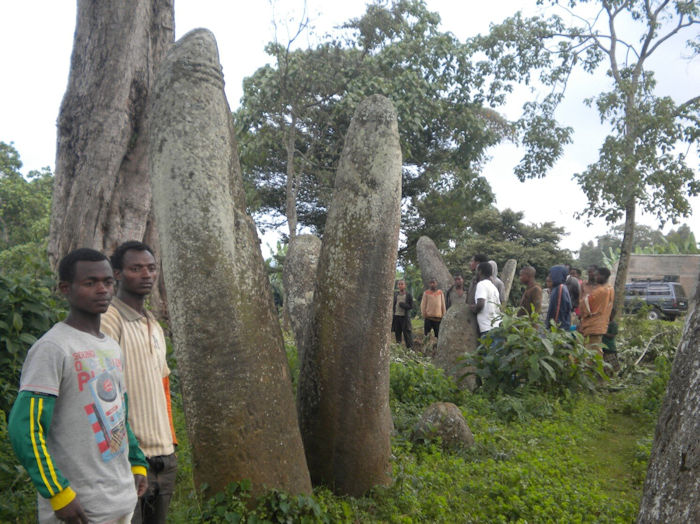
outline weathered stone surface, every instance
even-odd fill
[[[452,306],[447,312],[440,325],[440,334],[437,344],[437,351],[432,363],[437,367],[443,369],[448,376],[453,376],[461,387],[474,391],[477,385],[475,375],[470,375],[460,382],[458,378],[468,370],[462,366],[458,359],[467,353],[474,353],[478,345],[478,330],[476,318],[467,305],[460,303]]]
[[[429,406],[422,415],[412,434],[412,441],[431,441],[440,437],[444,449],[452,450],[469,447],[474,444],[474,437],[461,411],[455,404],[447,402],[437,402]]]
[[[682,337],[674,359],[665,397],[660,411],[653,444],[637,523],[681,523],[700,522],[700,438],[700,285],[698,283],[692,305],[687,315]]]
[[[428,236],[421,236],[418,240],[416,246],[417,257],[423,283],[424,289],[428,289],[429,280],[433,278],[437,279],[439,289],[441,289],[445,294],[453,283],[453,277],[444,262],[434,242]]]
[[[504,304],[508,304],[507,303],[513,283],[516,271],[517,261],[514,259],[508,259],[501,273],[501,279],[504,283],[505,289],[505,297]]]
[[[286,256],[283,271],[283,283],[285,295],[284,306],[288,314],[295,337],[299,361],[303,360],[302,350],[303,342],[303,334],[311,318],[317,265],[321,247],[321,242],[319,238],[313,235],[297,235],[291,240]]]
[[[312,481],[329,485],[337,492],[356,496],[362,494],[375,485],[390,483],[389,347],[387,326],[390,322],[400,217],[401,161],[396,111],[388,99],[376,94],[363,101],[357,109],[350,125],[337,173],[333,200],[329,209],[319,261],[314,302],[314,319],[305,337],[298,391],[300,424]]]
[[[171,48],[159,72],[152,101],[150,160],[155,210],[159,225],[162,259],[183,395],[188,432],[193,450],[195,484],[208,483],[210,492],[218,492],[233,480],[251,479],[255,495],[265,486],[295,493],[310,492],[310,483],[298,426],[291,382],[280,330],[254,225],[245,211],[244,194],[231,113],[223,89],[223,80],[215,38],[208,30],[192,30]]]

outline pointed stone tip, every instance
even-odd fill
[[[223,74],[219,58],[218,48],[214,34],[208,29],[199,28],[190,31],[173,44],[160,66],[155,91],[159,91],[166,85],[171,85],[172,81],[186,79],[193,81],[210,83],[218,88],[224,86]]]
[[[384,123],[389,123],[397,120],[397,112],[391,100],[383,95],[376,94],[368,97],[363,100],[356,109],[354,117],[363,121],[376,121]]]
[[[425,235],[424,235],[420,237],[419,238],[417,242],[417,243],[424,244],[426,243],[435,245],[434,244],[434,241],[429,237]]]
[[[217,50],[216,38],[212,32],[205,28],[197,28],[188,32],[177,41],[175,45],[179,46],[192,45],[191,42],[201,42],[201,45],[210,46]]]
[[[200,62],[209,63],[220,69],[218,48],[215,36],[209,29],[199,28],[190,31],[174,43],[170,53],[176,61]]]

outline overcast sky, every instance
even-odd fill
[[[55,159],[55,124],[61,99],[66,88],[75,24],[75,2],[67,0],[0,1],[0,47],[3,51],[2,74],[0,81],[0,141],[13,142],[24,163],[23,172],[48,166],[53,170]],[[524,211],[526,222],[539,223],[552,220],[569,232],[562,246],[576,251],[582,243],[606,232],[609,227],[597,220],[590,226],[573,218],[573,213],[584,208],[587,201],[571,177],[596,159],[606,129],[600,125],[596,111],[585,106],[582,100],[606,89],[609,84],[604,71],[594,76],[577,72],[570,81],[566,99],[557,114],[561,122],[574,128],[574,142],[566,148],[565,155],[545,179],[520,183],[512,173],[520,157],[518,148],[510,143],[489,150],[491,159],[483,170],[495,193],[499,209],[509,208]],[[209,28],[216,35],[226,83],[226,94],[233,110],[239,105],[242,80],[270,60],[263,50],[265,44],[274,38],[272,7],[263,0],[175,0],[177,38],[197,27]],[[427,0],[428,8],[441,14],[443,28],[461,39],[488,31],[489,24],[499,22],[519,9],[525,9],[528,15],[540,12],[534,0],[500,0],[488,3],[450,0]],[[697,95],[700,90],[700,59],[688,60],[683,38],[675,38],[651,62],[658,75],[658,94],[669,95],[679,102]],[[318,34],[324,34],[351,17],[361,16],[365,9],[365,0],[346,0],[339,2],[308,0],[308,13]],[[499,109],[508,118],[517,118],[523,101],[542,95],[523,88],[507,106]],[[281,20],[301,14],[302,0],[279,0],[275,3],[276,19]],[[685,221],[700,235],[700,197],[692,200],[694,215]],[[640,222],[659,227],[653,218],[642,216]],[[278,24],[279,40],[285,40],[284,24]],[[697,153],[693,153],[693,166],[698,167]],[[270,243],[273,239],[267,236],[263,243]]]

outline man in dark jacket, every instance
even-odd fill
[[[566,267],[562,265],[558,265],[551,268],[549,274],[552,284],[550,299],[546,320],[546,325],[548,328],[552,319],[560,328],[568,331],[570,328],[572,306],[569,292],[565,284],[568,273]]]
[[[413,308],[413,299],[411,293],[406,291],[406,284],[404,280],[398,280],[398,291],[394,293],[393,306],[393,313],[392,330],[395,334],[397,344],[401,343],[402,333],[407,348],[412,348],[412,338],[410,312]]]

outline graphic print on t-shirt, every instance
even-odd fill
[[[121,372],[121,362],[117,359],[108,358],[98,352],[92,351],[85,351],[73,354],[75,368],[78,373],[78,386],[81,392],[86,388],[90,393],[92,402],[88,403],[84,408],[95,437],[102,459],[106,462],[123,453],[126,447],[126,434],[125,415],[123,403],[123,392],[119,381],[115,375]]]

